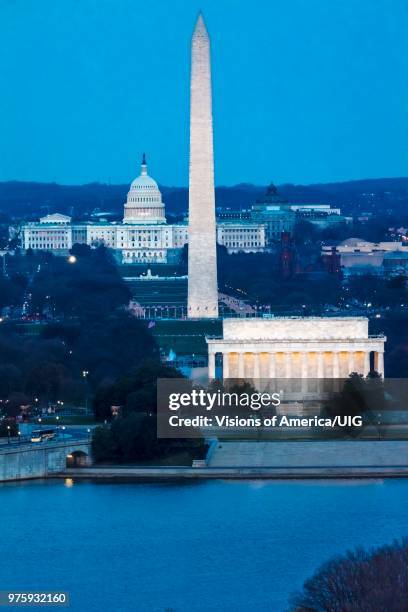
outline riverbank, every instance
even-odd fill
[[[97,465],[78,468],[74,466],[62,474],[77,479],[91,478],[96,480],[127,481],[208,480],[219,479],[229,480],[246,479],[303,479],[404,478],[408,476],[408,441],[385,441],[335,440],[337,441],[301,442],[283,442],[213,441],[207,454],[206,461],[189,467],[183,466],[141,466],[125,465],[119,466]]]
[[[71,478],[75,480],[86,480],[128,482],[146,482],[206,480],[257,480],[320,479],[349,479],[408,478],[408,466],[380,467],[376,466],[366,467],[337,466],[335,467],[307,467],[221,468],[151,467],[94,467],[71,469],[49,475],[50,478]]]
[[[77,480],[132,482],[148,482],[210,480],[348,479],[408,478],[408,441],[367,441],[353,440],[317,442],[252,442],[212,441],[205,460],[193,462],[193,466],[184,464],[172,465],[105,465],[101,464],[91,465],[90,440],[82,439],[59,440],[38,445],[10,445],[0,450],[0,481],[9,481],[48,478],[69,478]]]

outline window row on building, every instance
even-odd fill
[[[57,254],[63,254],[76,243],[80,243],[95,246],[102,244],[108,247],[122,252],[122,261],[127,262],[131,259],[156,258],[163,262],[167,261],[166,254],[167,250],[181,249],[188,241],[188,228],[186,224],[169,225],[165,224],[157,225],[137,225],[130,223],[117,224],[113,223],[86,223],[76,224],[71,222],[71,218],[64,215],[56,214],[44,217],[38,222],[32,222],[22,225],[20,235],[22,249],[49,250]],[[266,245],[265,225],[241,221],[239,222],[220,222],[217,227],[217,237],[218,243],[225,246],[231,252],[245,251],[250,252],[256,252],[265,249]]]

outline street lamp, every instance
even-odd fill
[[[88,435],[89,440],[91,437],[90,433],[91,435],[91,429],[89,428],[87,429]]]
[[[11,429],[10,425],[7,425],[8,439],[8,444],[10,444],[10,429]]]
[[[88,379],[89,371],[85,370],[83,370],[82,375],[85,380],[86,384],[86,396],[85,401],[86,415],[88,415]]]
[[[65,437],[65,430],[66,428],[63,424],[62,429],[63,433],[62,436],[63,440]]]

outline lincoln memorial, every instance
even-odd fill
[[[223,319],[223,338],[207,338],[208,350],[208,374],[210,379],[216,378],[216,356],[222,354],[222,378],[272,379],[277,378],[346,378],[352,371],[366,376],[373,369],[384,377],[384,344],[387,339],[383,336],[368,336],[368,319],[363,317],[277,317],[269,319]]]

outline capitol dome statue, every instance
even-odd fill
[[[124,216],[123,223],[136,224],[161,224],[166,223],[165,212],[165,207],[162,201],[161,193],[155,180],[148,175],[147,170],[146,157],[143,153],[140,176],[135,179],[131,184],[127,197],[127,201],[124,207]]]

